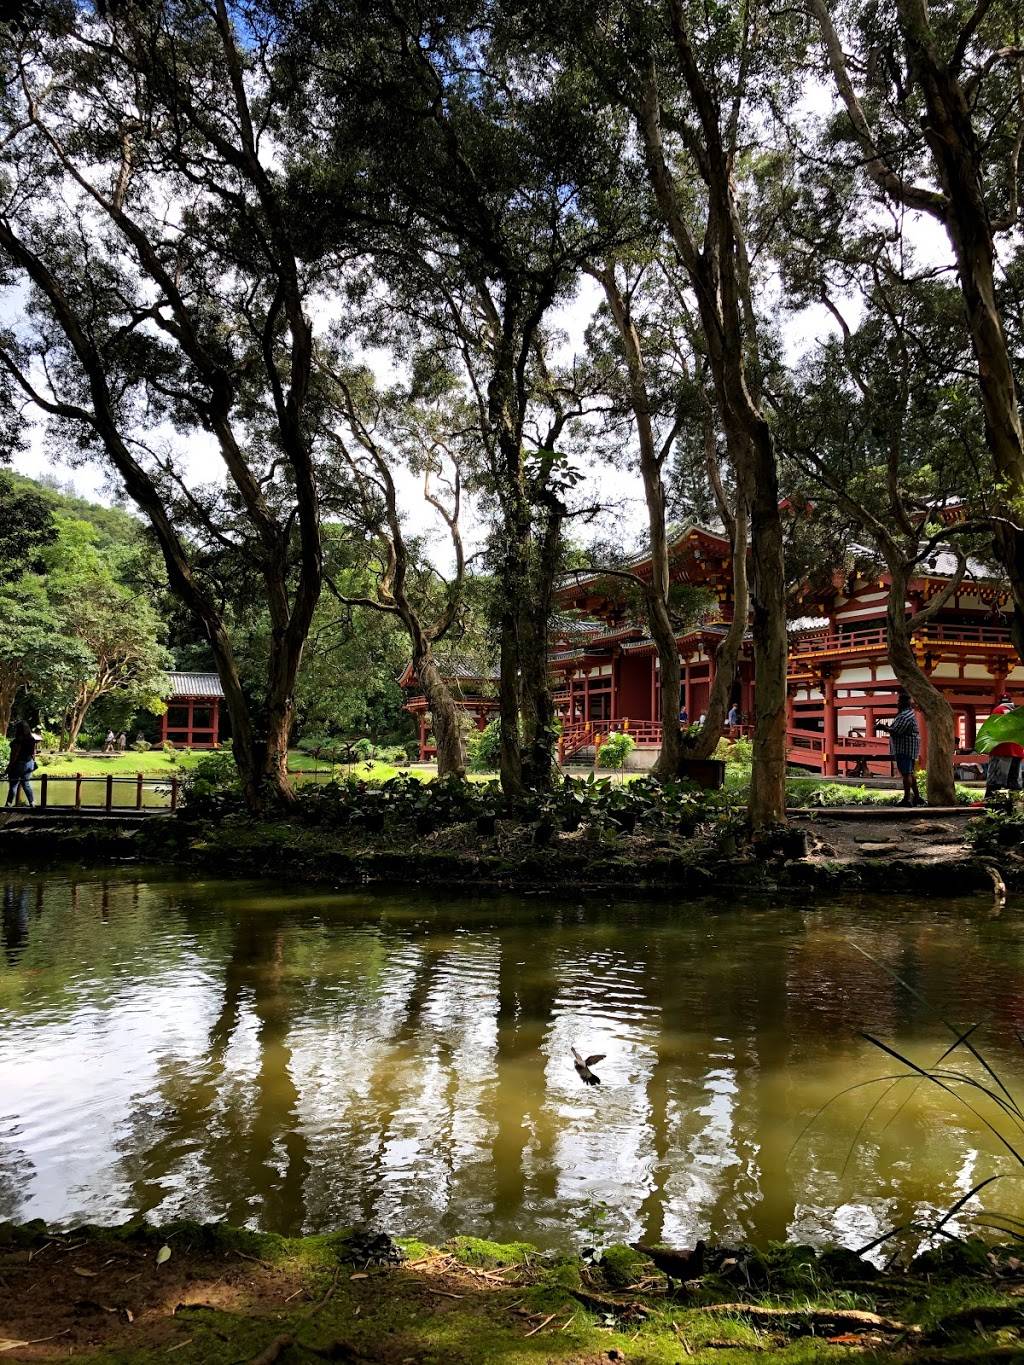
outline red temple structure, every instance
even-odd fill
[[[481,671],[479,667],[458,657],[439,660],[439,665],[460,706],[467,714],[476,729],[483,730],[498,711],[498,703],[494,694],[498,679],[496,673]],[[418,722],[419,761],[426,762],[436,757],[436,749],[429,731],[429,710],[426,698],[421,691],[410,664],[399,680],[399,686],[410,695],[404,709],[411,712]]]
[[[827,775],[889,774],[888,740],[877,724],[894,716],[897,681],[888,659],[885,617],[889,583],[886,574],[867,569],[840,573],[823,589],[804,592],[800,605],[808,613],[790,623],[787,712],[787,757],[789,764]],[[598,574],[563,583],[556,596],[560,614],[552,623],[549,659],[556,703],[563,725],[561,758],[592,756],[608,732],[625,730],[651,758],[661,743],[659,667],[655,648],[643,624],[631,619],[613,580]],[[919,663],[953,707],[958,729],[958,766],[980,768],[986,761],[973,753],[976,730],[1004,691],[1024,705],[1024,668],[1012,644],[1003,608],[1009,595],[1006,585],[987,564],[971,563],[959,590],[913,639]],[[728,538],[713,528],[691,523],[677,531],[671,546],[673,580],[707,590],[714,604],[704,619],[678,636],[682,673],[680,704],[694,723],[705,709],[715,672],[715,651],[732,618],[732,578]],[[914,611],[947,584],[954,568],[953,556],[940,550],[929,557],[910,586],[907,611]],[[753,715],[755,683],[750,639],[745,641],[731,695],[747,728]],[[420,693],[406,703],[421,721],[421,754],[429,756],[426,704]],[[497,705],[478,692],[467,704],[483,724]],[[650,557],[636,557],[628,567],[640,577],[650,573]],[[922,717],[922,763],[927,759],[927,728]],[[402,686],[415,688],[410,671]]]
[[[167,710],[161,718],[160,740],[181,747],[208,749],[217,748],[220,742],[220,702],[225,698],[217,674],[174,672],[167,674],[170,682]]]

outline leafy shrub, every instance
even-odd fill
[[[1024,804],[1020,797],[1010,792],[999,792],[980,819],[969,822],[965,836],[978,853],[995,854],[1013,847],[1020,848],[1024,843]]]
[[[712,756],[716,759],[722,761],[731,766],[751,766],[753,759],[753,741],[749,738],[741,736],[735,739],[721,738],[718,743]]]
[[[10,741],[5,737],[0,734],[0,773],[6,773],[10,757]]]
[[[501,745],[500,718],[495,718],[482,730],[474,730],[467,739],[467,752],[470,770],[477,772],[495,771],[499,768]]]
[[[241,782],[232,753],[222,750],[205,751],[191,770],[186,773],[182,785],[182,809],[187,815],[202,818],[220,815],[241,806]]]
[[[365,761],[374,760],[377,755],[377,747],[374,741],[368,737],[362,737],[351,746],[351,752],[354,758]]]
[[[629,734],[622,732],[611,732],[602,744],[597,757],[597,767],[615,770],[621,770],[624,766],[628,757],[635,748],[635,742]]]
[[[53,752],[59,749],[60,741],[60,737],[58,733],[49,729],[44,728],[40,730],[40,741],[39,746],[40,750],[48,752]]]
[[[376,757],[379,761],[399,766],[404,765],[407,761],[406,747],[402,745],[392,745],[378,749]]]
[[[154,747],[148,741],[142,740],[137,740],[132,743],[131,748],[135,751],[140,753],[149,752]]]

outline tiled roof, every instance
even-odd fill
[[[214,673],[171,672],[167,674],[170,684],[170,698],[211,698],[222,699],[224,695],[218,675]]]

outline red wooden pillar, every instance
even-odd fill
[[[873,739],[875,736],[875,712],[873,707],[865,707],[864,714],[865,727],[865,739]]]
[[[193,738],[195,699],[190,697],[187,702],[188,712],[186,746],[190,749],[193,745]]]
[[[426,713],[421,711],[419,715],[418,726],[419,724],[419,758],[420,762],[426,761]]]
[[[650,666],[650,707],[649,714],[651,721],[657,717],[657,661],[656,656],[652,655]]]
[[[219,747],[219,699],[214,699],[212,703],[212,717],[211,715],[212,731],[211,740],[214,747]]]
[[[691,661],[688,657],[684,666],[684,704],[689,723],[693,723],[695,719],[692,713],[692,694]]]
[[[583,718],[585,723],[589,723],[591,718],[590,713],[590,676],[589,670],[584,673],[583,683],[584,685],[584,714]]]
[[[621,656],[612,659],[611,671],[610,714],[609,719],[614,721],[618,716],[618,687]]]
[[[839,772],[837,752],[838,736],[838,714],[835,703],[835,679],[830,675],[824,679],[824,725],[823,748],[823,771],[826,776],[836,776]]]

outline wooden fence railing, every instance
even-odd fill
[[[112,811],[120,810],[177,809],[181,780],[180,776],[149,777],[140,772],[134,775],[63,773],[53,773],[37,769],[30,780],[37,791],[36,805],[41,809],[52,808]],[[115,800],[115,793],[127,789],[125,800]],[[146,803],[145,794],[150,793],[159,799]],[[59,799],[65,795],[71,799]]]

